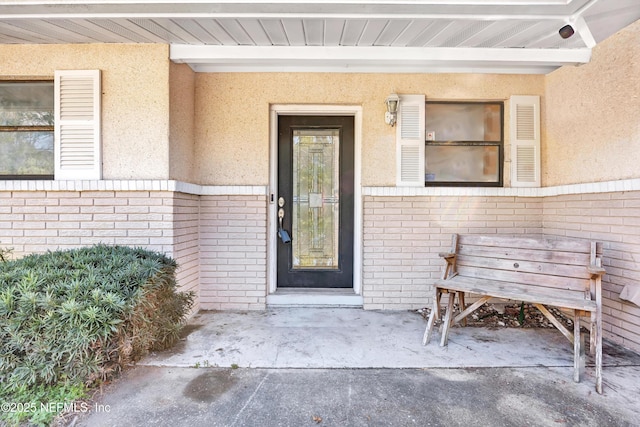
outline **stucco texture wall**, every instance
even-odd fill
[[[187,182],[194,182],[194,151],[193,146],[194,142],[195,102],[195,74],[188,65],[170,63],[170,112],[169,151],[170,157],[169,168],[170,178]]]
[[[169,70],[168,45],[98,44],[83,44],[79,45],[0,45],[0,79],[53,78],[55,70],[68,69],[102,69],[102,118],[103,174],[104,179],[169,179]]]
[[[395,130],[384,123],[385,99],[392,91],[403,94],[424,93],[428,99],[451,100],[507,100],[512,94],[529,95],[542,95],[544,91],[544,76],[536,75],[438,74],[415,75],[411,74],[388,75],[384,74],[261,73],[197,73],[196,78],[196,121],[195,125],[196,163],[196,182],[203,184],[224,185],[267,185],[269,181],[269,109],[271,104],[348,104],[361,106],[363,111],[362,137],[362,185],[367,186],[385,186],[396,185]],[[505,124],[508,130],[508,116]],[[508,112],[508,102],[504,109]]]
[[[602,42],[593,49],[591,62],[578,67],[564,67],[546,76],[546,82],[543,118],[542,163],[543,186],[604,181],[640,177],[639,161],[640,149],[640,20]]]

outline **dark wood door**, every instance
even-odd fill
[[[279,139],[278,146],[278,203],[281,207],[282,227],[289,234],[291,241],[287,243],[278,238],[277,263],[277,287],[349,288],[353,286],[354,176],[354,117],[340,116],[280,116],[278,122]]]

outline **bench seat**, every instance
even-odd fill
[[[445,289],[459,291],[482,296],[487,295],[497,298],[535,303],[585,311],[596,311],[596,301],[585,299],[584,293],[579,291],[559,290],[546,288],[542,289],[523,284],[492,280],[466,277],[458,275],[450,279],[436,282],[435,286]]]

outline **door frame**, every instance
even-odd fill
[[[267,284],[269,295],[277,291],[277,209],[276,196],[278,192],[278,119],[279,115],[322,116],[349,116],[354,118],[354,205],[353,286],[354,294],[361,295],[362,291],[363,228],[363,216],[361,182],[362,113],[362,107],[357,105],[291,104],[271,104],[270,109],[270,180],[268,192],[267,249]]]

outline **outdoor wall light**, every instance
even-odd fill
[[[398,95],[392,92],[385,100],[387,110],[385,114],[385,123],[393,127],[395,124],[397,119],[397,115],[398,107],[400,100]]]
[[[568,24],[559,29],[559,34],[563,39],[567,39],[569,38],[574,34],[574,30],[572,26]]]

